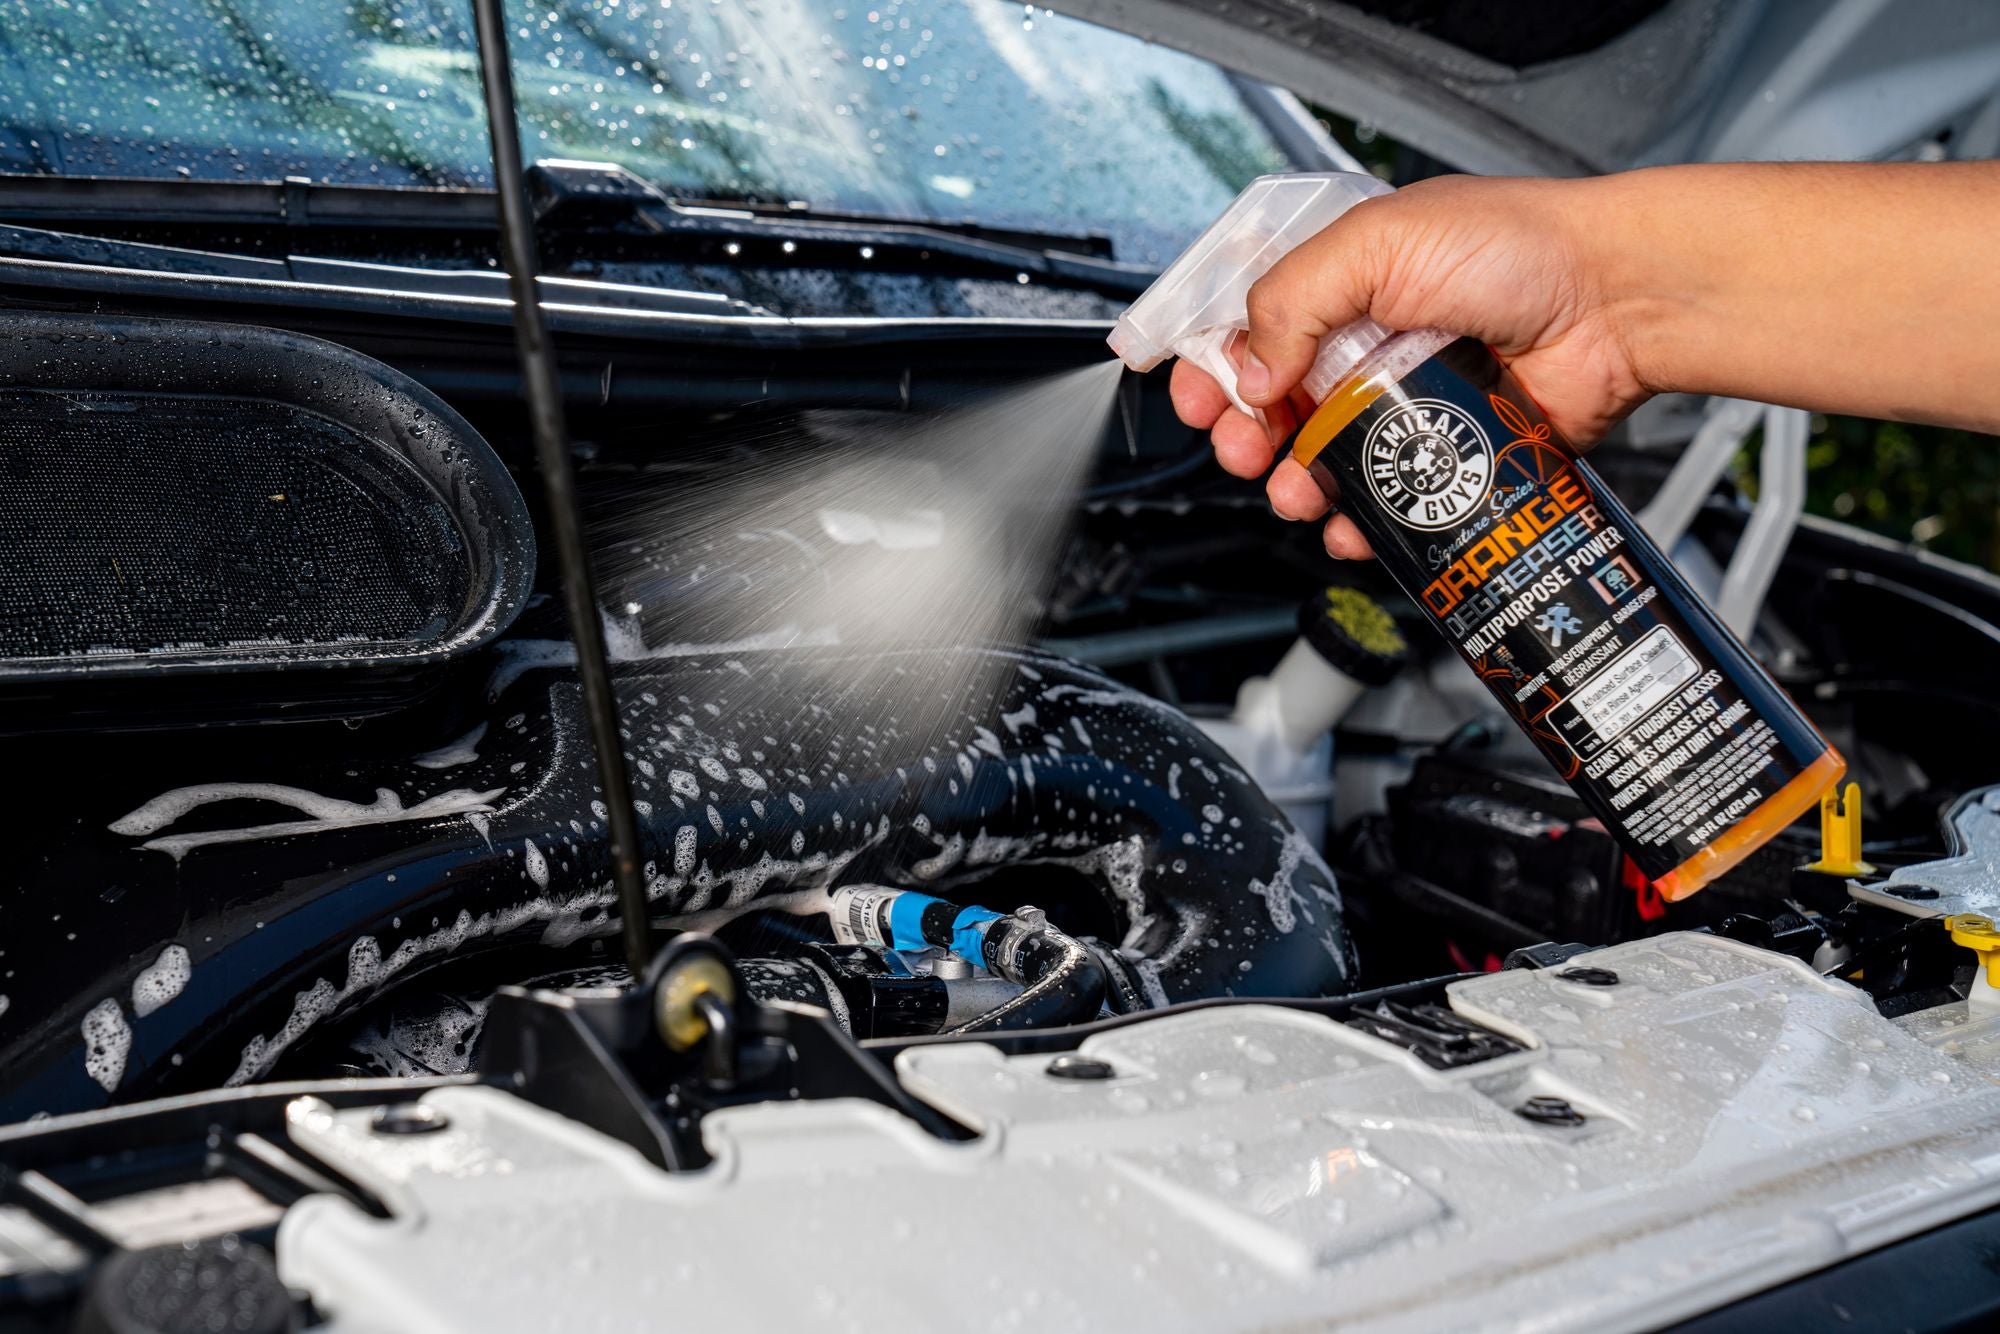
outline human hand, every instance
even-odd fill
[[[1591,219],[1605,192],[1601,182],[1443,176],[1361,203],[1282,259],[1252,289],[1237,392],[1271,418],[1271,433],[1232,406],[1212,377],[1184,362],[1174,366],[1171,392],[1178,415],[1193,427],[1210,429],[1219,464],[1239,478],[1269,474],[1266,491],[1276,514],[1314,521],[1332,505],[1305,469],[1288,457],[1271,466],[1276,449],[1314,406],[1296,391],[1324,336],[1366,315],[1392,330],[1436,328],[1489,343],[1563,436],[1579,446],[1593,442],[1649,395],[1629,349],[1610,264],[1598,255]],[[1360,558],[1373,554],[1351,518],[1335,513],[1323,531],[1327,551],[1338,558]]]

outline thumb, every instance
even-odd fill
[[[1368,262],[1370,223],[1359,215],[1370,208],[1366,201],[1287,254],[1250,288],[1247,298],[1249,330],[1238,391],[1246,401],[1261,407],[1274,403],[1295,388],[1313,364],[1322,340],[1329,334],[1368,315],[1375,284]]]

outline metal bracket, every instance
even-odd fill
[[[1715,606],[1719,616],[1734,633],[1747,638],[1804,509],[1806,444],[1810,419],[1806,411],[1733,399],[1713,399],[1707,418],[1650,503],[1637,516],[1659,547],[1671,553],[1685,536],[1695,516],[1750,433],[1761,421],[1765,437],[1759,467],[1759,498],[1728,565]]]

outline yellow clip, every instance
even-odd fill
[[[1973,914],[1959,914],[1945,918],[1945,925],[1954,943],[1973,950],[1984,968],[1989,985],[2000,987],[2000,930],[1990,918]]]
[[[1839,876],[1855,876],[1873,874],[1876,868],[1862,859],[1862,828],[1861,795],[1858,783],[1849,782],[1844,787],[1837,785],[1826,792],[1821,801],[1822,856],[1805,868],[1810,871]]]

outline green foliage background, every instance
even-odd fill
[[[2000,571],[2000,438],[1968,431],[1855,418],[1814,416],[1808,449],[1807,510],[1991,570]],[[1738,485],[1754,496],[1757,442],[1754,438],[1735,462]]]

